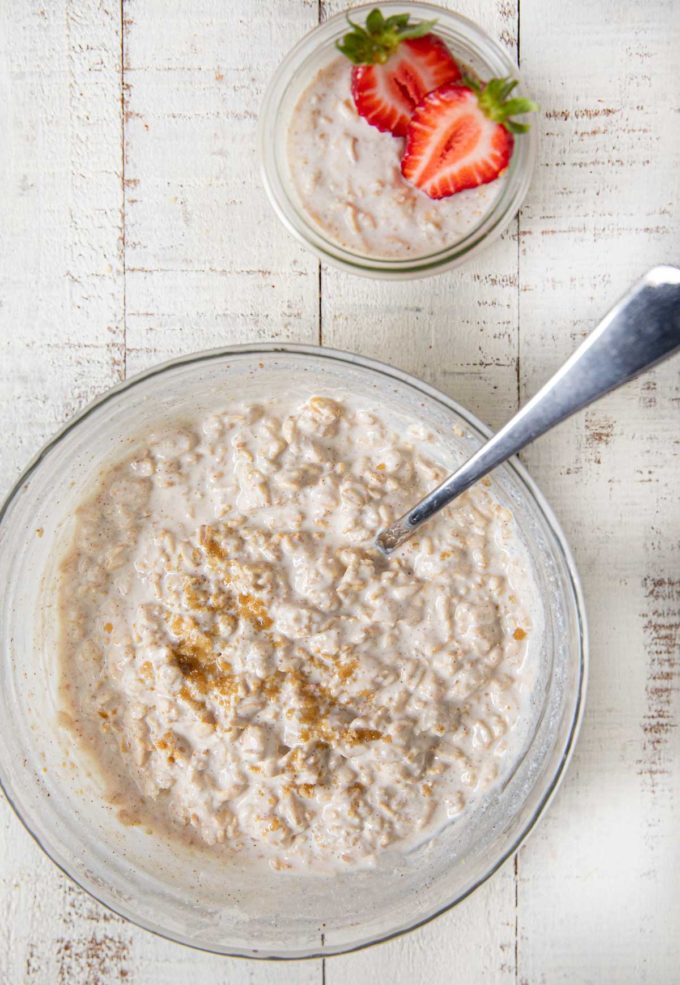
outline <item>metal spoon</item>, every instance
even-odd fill
[[[656,266],[637,282],[547,383],[503,428],[490,439],[463,465],[405,514],[377,535],[376,544],[388,556],[437,512],[495,468],[535,439],[576,412],[670,356],[680,348],[680,269],[672,266]]]

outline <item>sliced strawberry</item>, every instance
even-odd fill
[[[444,198],[460,191],[493,181],[508,167],[514,143],[513,133],[525,132],[529,126],[509,119],[514,114],[530,112],[538,109],[535,103],[522,98],[507,99],[518,81],[509,79],[495,79],[483,85],[467,78],[464,84],[446,84],[427,94],[416,108],[407,129],[406,144],[401,166],[403,177],[434,199]]]
[[[365,29],[347,18],[352,29],[336,46],[355,64],[352,73],[352,92],[358,113],[379,130],[392,132],[396,136],[405,136],[412,112],[425,94],[444,83],[454,81],[461,77],[460,69],[442,40],[429,32],[435,21],[422,22],[410,25],[408,14],[393,15],[385,19],[378,8],[368,14]]]
[[[407,134],[407,140],[401,166],[403,177],[433,198],[443,198],[462,190],[495,180],[508,165],[513,147],[513,136],[503,127],[489,120],[482,112],[475,93],[463,86],[445,85],[428,94],[414,112]]]
[[[354,66],[352,70],[352,93],[357,111],[369,123],[381,131],[388,131],[397,136],[405,136],[413,111],[427,93],[447,82],[453,82],[461,77],[460,69],[442,40],[432,33],[419,38],[403,41],[385,64]]]

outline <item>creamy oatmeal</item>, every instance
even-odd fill
[[[123,818],[169,827],[196,839],[282,867],[363,863],[391,845],[405,847],[428,837],[509,772],[520,748],[533,673],[532,623],[533,597],[511,516],[483,486],[472,490],[388,561],[372,547],[376,532],[443,477],[445,470],[421,452],[425,436],[417,425],[392,430],[375,411],[350,400],[316,396],[307,400],[240,406],[147,438],[137,454],[105,471],[95,494],[77,512],[73,544],[61,568],[62,674],[65,716],[96,758]]]
[[[405,140],[380,131],[358,116],[351,94],[351,65],[342,54],[319,71],[299,99],[293,111],[289,132],[288,155],[291,175],[302,209],[329,238],[351,251],[373,258],[402,259],[426,255],[452,245],[470,232],[489,210],[504,186],[503,179],[435,201],[403,179],[400,166]]]

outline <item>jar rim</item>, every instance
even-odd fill
[[[432,253],[409,258],[382,258],[360,254],[337,243],[321,231],[299,205],[281,162],[281,135],[282,105],[293,81],[300,78],[323,50],[332,51],[335,43],[347,29],[346,12],[342,11],[312,29],[293,46],[277,68],[268,86],[261,106],[258,128],[258,149],[262,181],[271,204],[278,217],[292,235],[310,249],[322,260],[358,275],[388,279],[408,279],[432,275],[459,265],[498,237],[517,213],[528,191],[536,159],[537,141],[536,126],[532,128],[517,141],[506,175],[505,186],[477,225],[457,241]],[[423,17],[437,16],[437,30],[446,40],[456,41],[486,66],[491,76],[513,76],[519,80],[518,95],[526,95],[518,68],[508,52],[478,25],[462,15],[428,2],[405,2],[387,0],[380,7],[404,10]],[[352,8],[353,18],[372,9],[373,3]]]

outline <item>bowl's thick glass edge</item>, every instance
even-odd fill
[[[8,785],[0,770],[0,788],[23,826],[46,855],[71,881],[113,912],[137,926],[162,938],[197,950],[231,957],[278,961],[315,959],[354,952],[393,939],[424,925],[460,903],[491,877],[518,849],[528,836],[557,791],[573,753],[584,713],[589,658],[587,621],[581,584],[571,551],[558,521],[539,488],[518,460],[509,460],[506,464],[517,476],[539,507],[561,551],[569,576],[579,627],[579,680],[573,717],[566,745],[550,785],[527,823],[500,859],[463,892],[427,915],[379,936],[336,947],[324,945],[310,952],[262,952],[246,949],[233,950],[202,946],[179,935],[166,932],[102,898],[87,880],[75,877],[64,862],[48,849],[27,823],[9,791]],[[278,353],[308,355],[361,366],[404,383],[438,401],[456,413],[484,437],[491,437],[491,429],[470,412],[438,389],[383,361],[328,347],[294,343],[259,343],[238,344],[196,352],[160,363],[123,381],[90,402],[72,418],[40,449],[20,475],[0,507],[0,531],[15,498],[46,456],[57,447],[62,439],[95,411],[121,394],[175,367],[196,364],[239,354]]]

